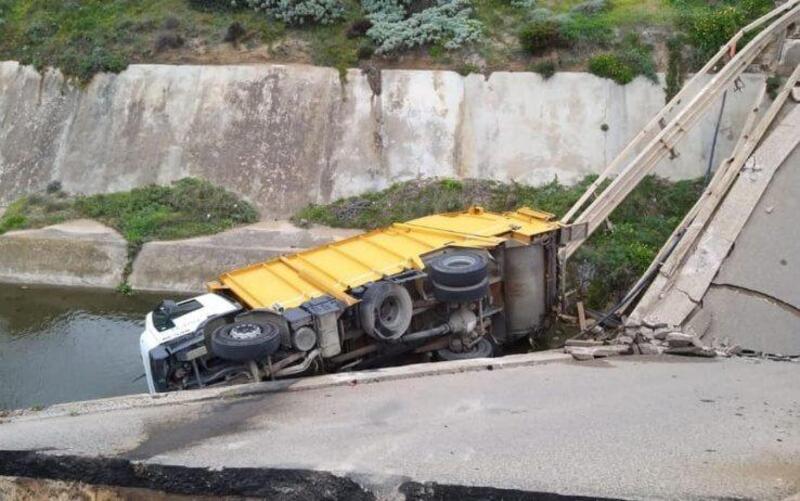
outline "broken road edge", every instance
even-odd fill
[[[573,360],[573,356],[559,349],[489,358],[433,362],[352,372],[244,384],[232,386],[155,394],[139,394],[56,404],[40,409],[23,409],[11,411],[0,417],[0,423],[12,421],[22,421],[55,417],[74,416],[136,408],[155,407],[212,400],[241,398],[279,392],[316,390],[332,387],[386,382],[430,376],[447,375],[469,372],[499,370],[567,362]]]

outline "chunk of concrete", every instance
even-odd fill
[[[638,343],[637,346],[640,354],[645,355],[659,355],[664,352],[664,348],[650,343]]]
[[[182,240],[153,242],[145,244],[135,260],[129,282],[133,289],[144,291],[163,291],[193,293],[205,290],[205,283],[218,277],[221,273],[244,266],[266,260],[272,257],[319,245],[359,233],[358,231],[316,227],[304,229],[285,221],[263,222],[209,236]]]
[[[112,288],[117,286],[122,280],[124,267],[127,261],[127,244],[124,238],[113,229],[91,220],[76,220],[40,229],[15,231],[0,236],[0,282]]]
[[[779,62],[778,72],[784,75],[789,75],[800,63],[800,39],[787,39],[784,43]]]
[[[622,344],[616,344],[614,345],[607,345],[591,347],[582,347],[578,346],[565,348],[565,352],[570,354],[577,360],[590,360],[596,358],[600,358],[625,354],[631,354],[632,350],[631,346]]]
[[[698,340],[696,336],[680,332],[672,332],[666,335],[666,341],[670,347],[686,347],[690,346],[703,347],[702,343]]]
[[[716,350],[709,347],[687,346],[682,347],[667,348],[664,352],[666,354],[694,356],[712,358],[717,356]]]

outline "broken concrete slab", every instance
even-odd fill
[[[781,74],[787,75],[793,71],[800,63],[800,39],[786,39],[784,42],[779,61],[778,70]]]
[[[205,290],[205,283],[218,277],[221,273],[240,267],[259,262],[275,256],[326,243],[353,235],[359,231],[336,229],[316,226],[306,229],[297,227],[286,221],[272,221],[259,223],[209,236],[184,240],[151,242],[144,245],[134,263],[129,282],[133,290],[148,291],[199,292]]]
[[[127,244],[124,238],[113,229],[91,220],[76,220],[40,229],[9,232],[0,236],[0,282],[114,288],[122,281],[124,268],[127,261]]]
[[[696,356],[712,358],[717,356],[717,352],[713,349],[709,347],[693,346],[685,346],[683,347],[675,347],[667,348],[664,352],[665,354],[678,355]]]
[[[699,347],[703,346],[699,339],[694,335],[681,332],[672,332],[667,334],[665,339],[667,343],[671,348],[676,347],[691,347],[689,346]]]
[[[682,266],[670,278],[659,274],[655,279],[630,317],[633,323],[651,323],[683,324],[703,299],[705,293],[725,261],[752,213],[757,212],[756,206],[768,187],[781,185],[783,191],[775,197],[781,199],[793,197],[789,192],[799,183],[785,183],[774,180],[774,175],[781,165],[791,165],[796,162],[793,152],[800,141],[800,107],[787,104],[787,110],[746,164],[736,182],[720,204],[714,217],[708,224]],[[764,244],[772,240],[792,240],[792,230],[787,228],[784,232],[773,231],[772,235],[761,235],[762,241],[751,244],[760,248],[770,248],[770,252],[783,252],[780,246]],[[791,217],[774,213],[775,200],[769,202],[773,210],[767,214],[781,216],[774,219],[776,225],[782,220],[787,224],[793,224]],[[748,263],[751,268],[765,263],[763,256],[749,253]],[[795,283],[797,274],[781,274],[783,279]],[[783,259],[788,265],[788,258],[778,258],[770,261],[775,267]]]
[[[765,298],[750,294],[734,288],[713,286],[706,295],[700,310],[711,316],[711,321],[704,339],[711,343],[714,338],[728,337],[743,348],[753,351],[788,355],[800,354],[800,313],[793,311]],[[696,315],[687,323],[691,328],[695,323]]]
[[[728,284],[758,292],[794,306],[800,308],[800,230],[800,225],[794,221],[800,212],[800,150],[798,146],[774,175],[774,179],[762,196],[746,225],[741,231],[732,250],[723,263],[713,282],[717,284]],[[795,132],[800,136],[800,130]]]
[[[640,343],[636,345],[640,355],[660,355],[664,353],[665,348],[651,343]]]
[[[569,353],[571,355],[577,360],[590,360],[596,358],[601,358],[626,354],[633,354],[632,349],[630,345],[626,344],[616,344],[612,345],[592,346],[569,346],[564,349],[565,353]]]

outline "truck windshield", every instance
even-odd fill
[[[158,307],[153,310],[153,323],[155,328],[160,332],[175,327],[173,320],[187,314],[202,308],[202,304],[196,300],[191,299],[177,304],[172,301],[163,301]]]

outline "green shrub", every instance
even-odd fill
[[[471,74],[480,74],[481,72],[480,67],[474,64],[465,62],[456,68],[456,72],[463,76],[467,76]]]
[[[158,52],[169,49],[175,49],[179,48],[183,46],[185,41],[181,35],[174,33],[169,32],[160,34],[156,39],[154,46],[155,51]]]
[[[292,25],[315,24],[331,24],[341,19],[344,13],[344,5],[338,0],[246,0],[249,6],[257,10],[262,10],[271,16]]]
[[[198,10],[209,12],[217,12],[241,9],[245,7],[245,2],[242,0],[238,1],[234,0],[187,0],[190,6]]]
[[[564,47],[568,45],[567,39],[562,35],[560,24],[551,18],[546,20],[535,20],[525,25],[520,31],[518,36],[521,47],[530,54],[535,55],[539,55],[548,50]]]
[[[776,99],[780,89],[783,84],[783,79],[779,76],[773,75],[768,77],[766,81],[766,90],[767,94],[772,100]]]
[[[589,61],[588,67],[590,72],[598,76],[611,79],[622,85],[629,83],[638,75],[642,75],[654,82],[658,81],[655,65],[652,56],[652,48],[643,44],[635,34],[627,35],[615,52],[602,54],[592,57]]]
[[[370,42],[366,41],[359,45],[357,52],[357,56],[359,60],[363,60],[371,58],[374,54],[375,48]]]
[[[0,221],[0,234],[17,229],[21,229],[27,227],[27,220],[23,215],[19,214],[5,214]]]
[[[614,32],[608,20],[599,16],[579,13],[554,14],[547,9],[536,9],[531,14],[531,21],[524,25],[518,35],[521,47],[530,54],[537,55],[552,49],[575,47],[592,47],[605,46],[613,40]]]
[[[236,21],[229,25],[224,36],[223,41],[231,43],[235,45],[241,40],[242,40],[247,33],[247,31],[243,25],[240,22]]]
[[[47,194],[51,194],[58,193],[62,191],[62,183],[59,181],[56,180],[49,182],[46,187],[46,192]]]
[[[578,14],[574,14],[558,16],[555,19],[559,19],[561,35],[572,45],[593,49],[609,45],[614,40],[614,29],[612,24],[605,16]]]
[[[590,15],[597,14],[609,10],[611,7],[609,0],[587,0],[572,7],[571,11],[576,13]]]
[[[624,85],[632,81],[636,76],[634,70],[620,59],[616,54],[610,53],[606,53],[592,57],[589,61],[588,68],[591,73],[597,76],[611,79],[620,84]]]
[[[372,40],[376,47],[376,54],[386,54],[426,45],[440,45],[446,49],[455,49],[471,42],[477,41],[482,35],[483,25],[477,20],[472,18],[472,8],[469,0],[434,0],[430,6],[412,13],[410,2],[402,0],[362,0],[362,6],[373,25],[367,32],[367,36]]]
[[[654,83],[658,82],[655,62],[653,59],[653,48],[642,42],[638,34],[634,33],[630,33],[624,37],[617,51],[617,53],[621,60],[634,71],[635,75],[643,75]]]
[[[708,6],[693,9],[683,6],[680,24],[688,34],[689,43],[697,49],[697,59],[704,62],[711,57],[737,32],[747,24],[774,8],[774,2],[770,0],[728,0],[720,5]]]
[[[369,19],[365,18],[359,18],[351,23],[347,30],[346,36],[349,38],[356,38],[365,36],[373,24]]]
[[[691,43],[700,50],[699,58],[708,59],[720,49],[745,23],[745,18],[741,11],[733,6],[724,6],[717,9],[710,9],[698,15],[692,24],[689,34]]]
[[[533,71],[540,74],[544,80],[548,80],[550,78],[555,74],[557,68],[555,62],[551,60],[545,60],[537,63],[532,67]]]

